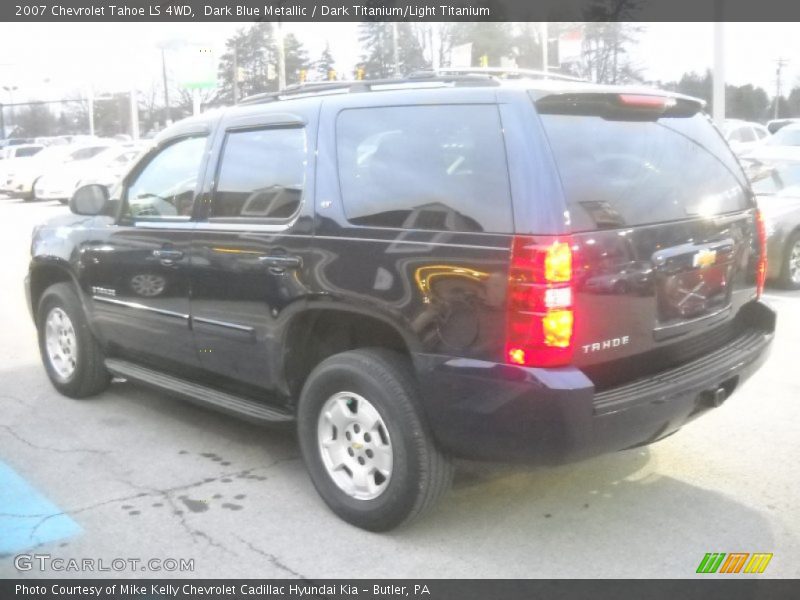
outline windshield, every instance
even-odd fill
[[[790,128],[786,127],[781,129],[772,136],[766,143],[771,145],[786,146],[800,146],[800,128]]]

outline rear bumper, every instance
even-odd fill
[[[695,360],[642,379],[597,393],[588,377],[577,368],[537,369],[466,359],[421,355],[415,356],[430,422],[437,441],[447,452],[464,458],[556,464],[565,463],[653,442],[670,434],[719,403],[755,372],[767,358],[774,334],[775,316],[773,311],[761,303],[752,303],[742,332],[727,344]]]

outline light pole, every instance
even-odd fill
[[[277,21],[276,26],[277,47],[278,53],[278,90],[280,91],[286,88],[286,72],[285,57],[284,34],[281,21]]]
[[[10,102],[9,103],[9,107],[10,111],[9,115],[10,117],[9,122],[14,121],[14,100],[13,93],[18,90],[18,86],[3,86],[3,89],[8,93]],[[5,123],[3,123],[3,137],[5,137]]]

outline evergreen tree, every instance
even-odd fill
[[[302,44],[294,34],[290,33],[284,36],[284,44],[286,81],[288,85],[300,82],[300,70],[307,70],[310,66],[310,61],[307,52]],[[275,49],[276,61],[275,63],[277,67],[277,46]]]
[[[515,41],[510,23],[494,22],[480,22],[468,23],[455,23],[448,31],[450,38],[448,45],[452,47],[468,43],[472,43],[472,66],[481,66],[481,57],[486,56],[488,60],[488,66],[501,67],[501,58],[513,57]]]
[[[336,70],[335,64],[336,64],[330,49],[330,44],[327,43],[319,59],[315,64],[315,69],[320,79],[327,80],[330,72]]]
[[[233,101],[233,87],[234,77],[238,77],[239,99],[255,94],[277,90],[278,86],[277,70],[278,64],[277,42],[272,23],[259,21],[248,28],[238,30],[226,43],[226,51],[221,58],[218,73],[219,84],[217,97],[219,101],[229,103]],[[292,34],[287,34],[284,38],[284,46],[286,77],[287,84],[296,83],[299,79],[300,70],[309,67],[309,61],[307,53],[301,42]],[[234,62],[238,72],[234,75]],[[234,50],[237,54],[234,60]]]
[[[378,79],[391,77],[394,70],[391,23],[383,22],[364,22],[359,25],[359,33],[358,38],[362,48],[362,59],[360,65],[365,70],[365,79]]]

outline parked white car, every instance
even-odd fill
[[[0,188],[2,188],[4,183],[8,180],[9,174],[14,172],[20,165],[24,165],[26,161],[30,160],[42,150],[44,146],[36,144],[20,145],[7,147],[0,150]]]
[[[770,137],[770,133],[767,128],[760,124],[736,119],[728,119],[723,123],[722,132],[734,152],[739,155],[747,153],[761,144]]]
[[[0,160],[11,160],[17,158],[25,158],[33,156],[43,149],[45,145],[39,144],[23,144],[19,145],[15,145],[4,147],[0,152]]]
[[[125,143],[108,147],[89,159],[83,160],[74,160],[52,168],[44,173],[36,182],[33,194],[36,199],[49,200],[57,200],[66,204],[78,187],[92,183],[100,184],[110,188],[114,185],[125,172],[132,162],[144,149],[143,144]]]
[[[50,170],[68,162],[88,160],[109,147],[117,144],[111,141],[99,140],[88,144],[61,146],[51,146],[43,150],[22,165],[15,166],[13,172],[9,172],[5,182],[0,181],[1,191],[27,200],[34,199],[34,189],[36,181]]]
[[[790,160],[800,160],[800,123],[784,126],[761,144],[749,151],[743,154],[743,158],[759,161]]]

